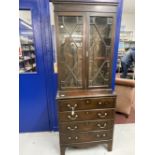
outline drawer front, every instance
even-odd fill
[[[71,111],[72,109],[76,110],[80,110],[95,109],[111,108],[114,108],[115,106],[115,98],[113,97],[114,98],[110,97],[112,98],[92,98],[82,99],[78,99],[62,100],[58,100],[59,106],[59,110],[60,112],[67,111]]]
[[[79,122],[73,122],[61,123],[59,126],[60,132],[64,133],[77,132],[83,132],[102,130],[108,130],[113,128],[114,120],[97,121],[95,119],[95,121],[91,121]]]
[[[74,113],[70,112],[63,112],[59,113],[59,121],[62,122],[78,121],[88,120],[105,119],[113,119],[114,117],[114,113],[115,113],[114,109],[111,109],[107,110],[95,110],[79,111],[75,111]]]
[[[66,134],[61,134],[60,136],[60,140],[61,144],[65,144],[76,143],[87,142],[96,141],[107,140],[112,139],[112,134],[113,130],[106,130],[108,131],[94,132],[82,133]]]

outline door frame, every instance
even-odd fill
[[[123,4],[123,0],[118,0],[117,12],[116,17],[116,21],[115,32],[114,45],[114,49],[113,62],[112,67],[113,65],[112,78],[112,85],[111,83],[112,87],[113,92],[115,89],[115,82],[116,74],[117,64],[118,52],[120,37],[121,20],[122,18]]]
[[[48,100],[49,117],[50,125],[50,130],[54,131],[58,131],[58,119],[57,110],[56,95],[57,91],[56,86],[57,88],[57,83],[56,74],[54,73],[53,62],[54,64],[54,59],[53,52],[54,54],[53,43],[53,38],[51,24],[50,19],[50,15],[49,0],[36,0],[39,1],[39,7],[41,15],[41,23],[42,31],[43,45],[44,51],[45,49],[44,57],[46,77],[47,98]]]

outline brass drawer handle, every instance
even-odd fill
[[[71,115],[73,116],[75,113],[75,109],[77,106],[77,104],[76,104],[73,106],[72,106],[69,104],[67,104],[67,108],[68,106],[71,110]]]
[[[77,129],[79,127],[75,126],[73,127],[75,128],[71,128],[69,125],[67,128],[67,129],[73,131]]]
[[[104,118],[109,114],[106,112],[103,114],[99,113],[97,114],[99,118]]]
[[[71,109],[75,109],[77,106],[77,104],[75,104],[72,106],[69,104],[67,104],[67,107]]]
[[[78,119],[78,115],[77,114],[75,115],[71,115],[73,116],[68,115],[68,119],[72,120],[76,120],[77,117]]]
[[[75,139],[76,140],[80,139],[76,136]],[[71,138],[73,137],[68,137],[69,140],[73,139]]]
[[[106,134],[105,133],[101,135],[99,134],[96,135],[97,138],[106,137]]]
[[[99,100],[98,105],[106,104],[105,105],[110,103],[107,101],[104,102],[100,101]]]
[[[98,127],[102,129],[104,129],[107,125],[107,123],[104,123],[103,127],[101,124],[97,124]]]

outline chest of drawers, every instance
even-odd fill
[[[59,128],[60,134],[59,132],[60,141],[61,155],[65,155],[65,148],[68,147],[86,147],[98,144],[98,143],[102,143],[107,145],[107,148],[110,152],[112,149],[113,134],[114,120],[115,108],[116,96],[113,94],[108,95],[110,94],[105,95],[99,94],[95,95],[91,94],[91,95],[86,94],[83,96],[75,95],[67,97],[66,94],[62,94],[60,93],[59,97],[57,97],[58,108],[59,124]]]

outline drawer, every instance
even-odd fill
[[[58,100],[59,108],[59,110],[60,112],[65,111],[71,111],[72,109],[76,110],[80,110],[95,109],[111,108],[114,108],[115,106],[115,98],[113,97],[105,97],[107,98],[103,97],[105,98],[94,98],[80,99],[76,99],[62,100]]]
[[[63,144],[77,143],[86,142],[97,141],[108,140],[112,139],[113,131],[114,130],[106,130],[108,131],[94,132],[80,133],[64,134],[60,134],[60,143]]]
[[[73,122],[61,123],[59,126],[60,132],[65,133],[70,132],[68,133],[73,132],[86,132],[91,131],[104,130],[108,130],[113,128],[114,120],[97,121],[95,120],[96,121],[91,121],[77,122]]]
[[[109,109],[107,110],[89,110],[75,111],[74,113],[70,112],[60,112],[59,115],[59,121],[62,122],[78,121],[88,120],[105,119],[113,119],[114,117],[114,113],[115,113],[114,109]]]

